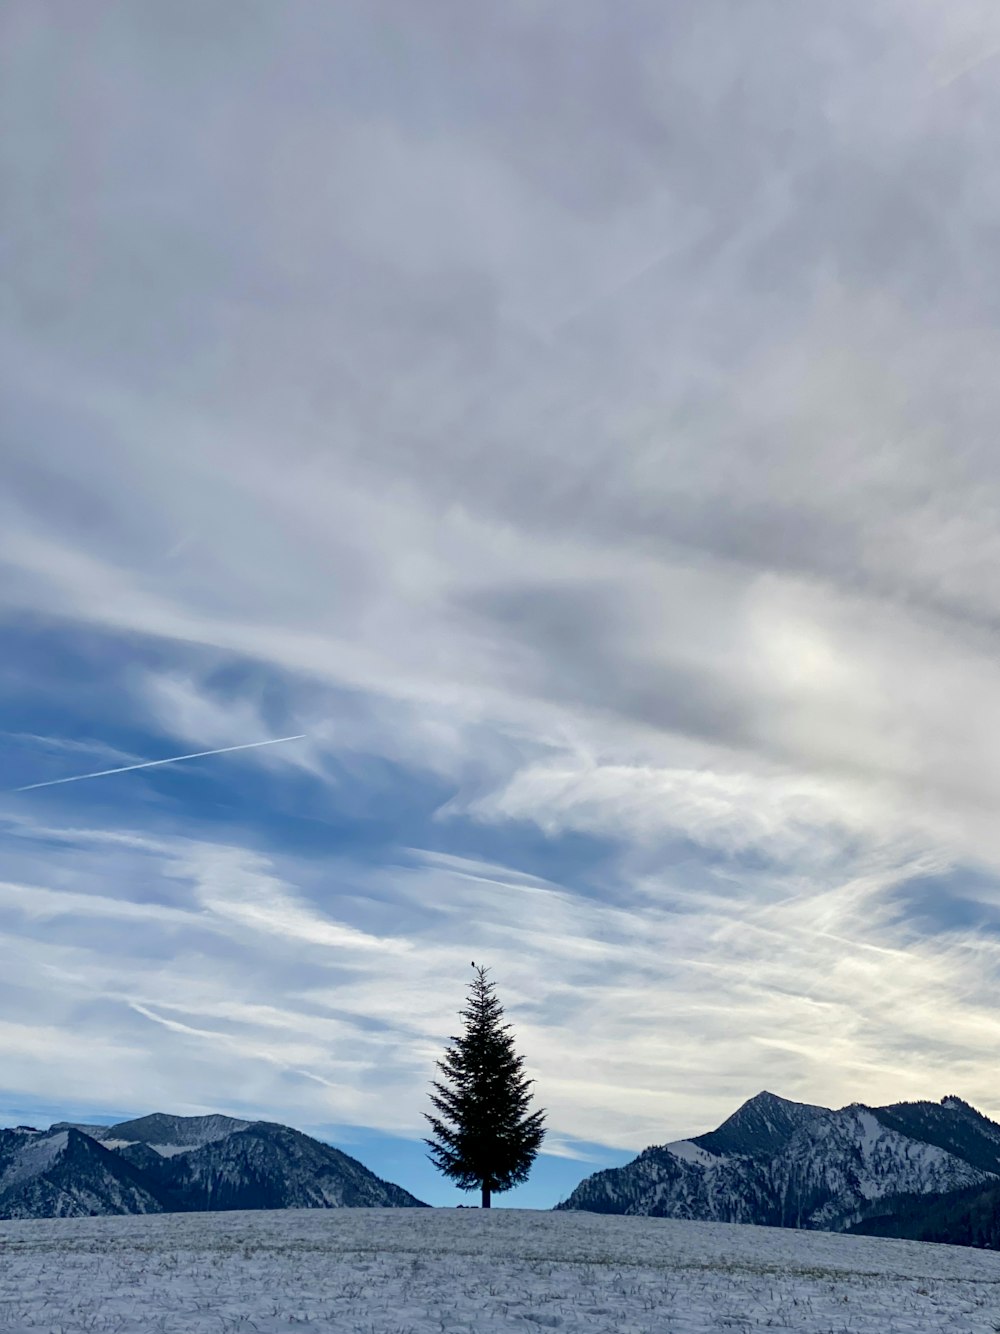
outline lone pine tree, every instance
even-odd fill
[[[524,1058],[516,1054],[510,1025],[502,1022],[504,1013],[486,968],[474,965],[475,975],[465,1007],[460,1013],[465,1022],[465,1032],[452,1040],[437,1068],[444,1078],[432,1083],[431,1103],[438,1115],[426,1114],[434,1136],[426,1140],[434,1166],[465,1190],[481,1189],[482,1208],[490,1208],[492,1192],[501,1193],[526,1180],[544,1135],[544,1110],[529,1112],[531,1080],[523,1075]]]

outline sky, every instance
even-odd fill
[[[263,1116],[321,1135],[434,1203],[464,1198],[434,1177],[420,1144],[434,1064],[458,1022],[473,959],[490,967],[550,1129],[531,1184],[505,1201],[548,1206],[596,1167],[713,1126],[760,1089],[825,1106],[959,1095],[996,1117],[1000,1008],[1000,376],[999,11],[986,0],[938,0],[537,2],[174,0],[15,0],[0,9],[0,1121],[113,1120],[154,1110]]]

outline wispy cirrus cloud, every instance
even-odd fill
[[[3,180],[10,185],[10,297],[0,323],[0,387],[9,413],[0,487],[0,589],[11,788],[0,837],[8,863],[0,910],[17,961],[0,1001],[37,1014],[40,1053],[58,1032],[102,1054],[123,1097],[244,1106],[296,1121],[350,1120],[416,1134],[427,1072],[452,1019],[469,958],[495,962],[559,1135],[624,1147],[703,1128],[763,1083],[814,1102],[938,1095],[950,1089],[991,1104],[1000,873],[996,565],[1000,557],[995,218],[994,89],[982,60],[1000,41],[997,14],[977,2],[745,8],[720,0],[608,13],[587,0],[562,14],[376,6],[181,5],[90,20],[29,8],[3,15]],[[11,1084],[100,1100],[83,1062],[45,1064],[12,1037]],[[90,737],[109,749],[101,784],[60,779]],[[245,748],[218,769],[144,757]],[[29,771],[10,733],[47,737]],[[306,1035],[286,1068],[277,1057],[298,1023]]]

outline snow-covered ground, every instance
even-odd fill
[[[583,1214],[517,1211],[355,1209],[0,1222],[0,1330],[133,1334],[142,1331],[283,1334],[320,1330],[348,1334],[485,1334],[548,1330],[656,1334],[781,1330],[804,1334],[989,1334],[1000,1328],[1000,1254],[931,1245],[759,1228]]]

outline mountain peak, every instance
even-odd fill
[[[713,1154],[769,1155],[779,1152],[799,1127],[807,1122],[829,1114],[829,1109],[814,1105],[795,1102],[763,1090],[740,1106],[718,1129],[693,1139],[693,1143]]]
[[[947,1095],[941,1099],[941,1107],[951,1110],[972,1111],[976,1110],[968,1102],[954,1095]]]
[[[763,1106],[770,1104],[778,1104],[788,1106],[799,1106],[805,1104],[799,1104],[775,1094],[768,1090],[763,1090],[744,1103],[742,1107]]]
[[[198,1148],[249,1128],[252,1122],[218,1114],[187,1117],[161,1113],[155,1113],[106,1127],[83,1129],[94,1138],[110,1146],[126,1143],[145,1144],[163,1156]]]

